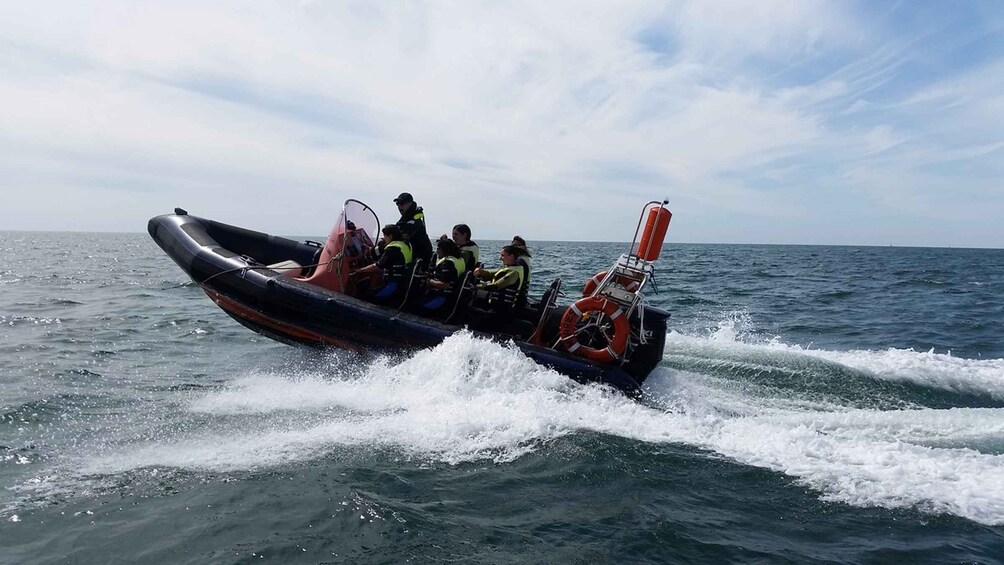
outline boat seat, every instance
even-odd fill
[[[301,276],[304,267],[294,260],[289,259],[268,265],[268,268],[278,272],[284,275],[293,276]]]
[[[562,283],[561,278],[557,278],[551,284],[548,289],[542,296],[538,304],[537,322],[530,341],[536,345],[544,345],[543,336],[546,331],[546,326],[549,318],[549,314],[556,308],[558,296],[562,295],[561,288]]]

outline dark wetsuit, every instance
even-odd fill
[[[472,241],[467,241],[469,242],[459,247],[460,248],[461,256],[464,260],[467,270],[473,270],[479,264],[479,248],[478,244]]]
[[[395,241],[386,246],[376,263],[383,273],[384,285],[373,293],[372,298],[378,301],[389,302],[402,296],[408,283],[407,279],[410,274],[410,266],[412,262],[411,250],[407,243]]]
[[[445,257],[438,260],[430,278],[448,284],[447,288],[437,289],[430,286],[427,290],[421,307],[428,312],[438,311],[446,305],[456,289],[456,285],[460,282],[462,275],[465,271],[463,259],[452,257]]]
[[[402,214],[401,218],[397,221],[396,225],[400,227],[404,235],[404,239],[411,244],[415,259],[422,259],[427,269],[433,254],[433,248],[427,232],[423,208],[412,202],[408,209]]]
[[[531,257],[527,254],[517,258],[516,265],[523,268],[523,279],[521,288],[518,291],[515,301],[515,307],[517,312],[522,310],[525,305],[527,292],[531,281],[531,263],[532,265]]]
[[[516,302],[519,295],[525,289],[524,268],[518,265],[514,265],[494,270],[484,270],[492,276],[491,282],[478,285],[478,290],[487,291],[485,298],[478,306],[470,308],[469,316],[475,328],[484,331],[503,331],[514,318]]]

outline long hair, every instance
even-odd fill
[[[512,255],[517,258],[528,254],[527,250],[523,247],[516,245],[509,244],[511,245],[506,245],[502,248],[507,254]]]
[[[519,248],[523,250],[523,255],[527,256],[531,256],[530,252],[524,239],[518,235],[513,236],[511,245]]]
[[[456,243],[449,239],[440,239],[437,243],[437,252],[441,250],[445,256],[460,258],[461,254],[459,247]]]

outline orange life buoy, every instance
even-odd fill
[[[582,296],[587,297],[591,295],[606,276],[608,271],[604,270],[597,273],[590,279],[585,284],[582,291]],[[622,286],[629,292],[636,292],[639,288],[639,281],[621,276],[616,276],[614,282]]]
[[[608,363],[620,358],[625,350],[630,332],[630,325],[624,312],[617,303],[598,296],[582,298],[567,308],[561,319],[560,326],[560,338],[566,349],[571,353],[601,363]],[[601,313],[613,323],[614,336],[608,339],[608,345],[604,348],[593,348],[582,345],[577,339],[576,334],[577,326],[586,314],[595,312]]]

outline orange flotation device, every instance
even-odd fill
[[[648,216],[642,237],[639,243],[636,254],[641,259],[652,262],[656,261],[660,256],[664,240],[672,215],[670,211],[660,206],[654,206],[649,209]]]
[[[560,321],[560,340],[569,352],[599,363],[610,363],[620,358],[625,351],[630,333],[630,325],[624,312],[617,303],[598,296],[582,298],[567,308]],[[604,348],[594,348],[581,345],[576,336],[578,323],[594,313],[601,313],[613,323],[614,336],[608,337],[608,345]]]
[[[585,284],[582,291],[582,296],[587,297],[591,295],[606,276],[608,271],[604,270],[597,273],[590,279]],[[613,281],[629,292],[635,293],[639,288],[639,281],[620,276],[616,276]]]

